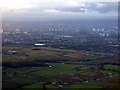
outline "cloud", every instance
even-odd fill
[[[99,8],[104,7],[106,5],[104,3],[100,3],[98,1],[96,4],[98,9]]]
[[[118,10],[118,4],[115,2],[103,2],[99,3],[97,2],[95,3],[89,3],[89,6],[87,7],[89,11],[96,11],[100,13],[106,13],[113,12],[117,12]]]
[[[113,3],[109,2],[78,2],[81,0],[65,0],[65,1],[63,0],[59,1],[61,0],[56,1],[54,0],[47,2],[47,0],[43,1],[44,0],[37,0],[37,1],[29,3],[30,4],[34,5],[33,6],[28,8],[24,7],[25,8],[19,8],[19,9],[17,8],[11,9],[4,13],[4,16],[7,20],[8,18],[11,19],[15,18],[20,19],[20,18],[29,19],[41,20],[48,19],[46,20],[51,19],[59,19],[57,20],[64,19],[82,19],[86,18],[84,19],[91,18],[98,18],[98,16],[100,20],[100,16],[102,18],[109,18],[113,17],[112,18],[116,17],[117,10],[118,6],[117,7],[117,2],[111,2]]]
[[[35,6],[35,4],[32,4],[33,0],[23,0],[25,1],[21,0],[0,0],[0,8],[4,11],[12,10],[17,9],[27,8],[31,8]]]
[[[113,2],[115,3],[111,2],[106,2],[102,3],[101,1],[101,3],[95,2],[90,3],[92,2],[87,3],[89,2],[85,3],[80,3],[79,6],[73,7],[68,6],[70,7],[57,7],[54,9],[64,11],[68,12],[66,11],[71,12],[83,12],[83,13],[87,11],[90,13],[91,12],[96,12],[94,11],[101,13],[106,13],[113,12],[117,12],[118,7],[117,3]]]
[[[53,9],[45,9],[47,10],[43,10],[43,12],[48,13],[53,13],[57,14],[61,12],[61,11]]]
[[[71,2],[71,0],[69,1],[67,6],[74,7],[79,7],[79,3],[75,1],[72,0]]]
[[[23,0],[25,1],[21,0],[0,0],[1,1],[0,6],[0,8],[3,8],[5,12],[6,11],[13,10],[23,9],[30,10],[30,11],[34,9],[35,10],[54,9],[54,10],[68,12],[66,11],[71,12],[83,12],[83,13],[87,11],[93,12],[91,11],[96,11],[100,13],[105,13],[112,12],[116,11],[118,7],[117,2],[81,2],[81,0],[56,0],[58,1],[54,0],[50,0],[52,1],[46,0]],[[34,14],[34,11],[33,12]]]

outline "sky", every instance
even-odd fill
[[[24,21],[39,21],[56,20],[83,20],[104,19],[117,19],[118,15],[118,4],[117,0],[106,0],[107,1],[105,2],[101,2],[105,0],[0,0],[0,11],[2,11],[2,14],[3,20]]]

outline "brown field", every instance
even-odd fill
[[[93,65],[89,66],[80,68],[80,70],[83,70],[94,71],[99,69],[99,67],[95,65]]]
[[[34,58],[39,58],[48,60],[51,59],[49,60],[53,59],[53,60],[57,58],[58,59],[66,59],[77,58],[81,58],[85,56],[85,54],[83,53],[78,53],[71,50],[64,50],[64,51],[60,49],[45,47],[39,47],[40,50],[32,50],[32,48],[17,47],[3,47],[3,51],[6,52],[9,50],[14,50],[18,51],[18,54],[11,55],[7,54],[4,55],[3,53],[3,62],[9,62],[20,61],[24,61],[25,59],[25,62],[28,58],[28,60],[32,60],[33,59],[34,61]],[[24,54],[20,55],[19,52],[24,52]],[[32,59],[29,59],[30,58]]]
[[[108,87],[116,87],[120,86],[120,82],[119,84],[120,79],[111,78],[113,79],[109,78],[105,78],[105,80],[104,78],[102,82],[99,83],[103,83],[103,86]]]
[[[70,53],[63,56],[66,56],[76,58],[84,58],[86,56],[85,53],[75,52],[77,53]]]

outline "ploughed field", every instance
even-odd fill
[[[3,76],[3,89],[11,88],[17,90],[19,90],[29,88],[40,88],[50,90],[48,89],[55,88],[59,88],[57,89],[65,88],[69,88],[75,90],[79,90],[79,88],[119,88],[119,79],[120,67],[117,60],[117,57],[113,56],[107,56],[95,55],[87,54],[84,52],[74,50],[70,50],[62,48],[63,49],[58,48],[44,47],[33,47],[13,46],[4,46],[3,49],[3,56],[2,54],[3,60],[3,65],[2,70]]]

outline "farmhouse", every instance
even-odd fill
[[[17,54],[17,51],[14,51],[11,50],[7,51],[7,54]]]
[[[58,87],[62,87],[62,85],[58,85]]]
[[[18,73],[14,72],[6,72],[7,75],[12,76],[16,75]]]
[[[46,47],[48,45],[45,44],[37,43],[35,44],[34,45],[34,46],[41,47]]]
[[[53,86],[54,85],[58,84],[56,82],[52,82]]]
[[[81,83],[88,83],[90,81],[84,81]]]

